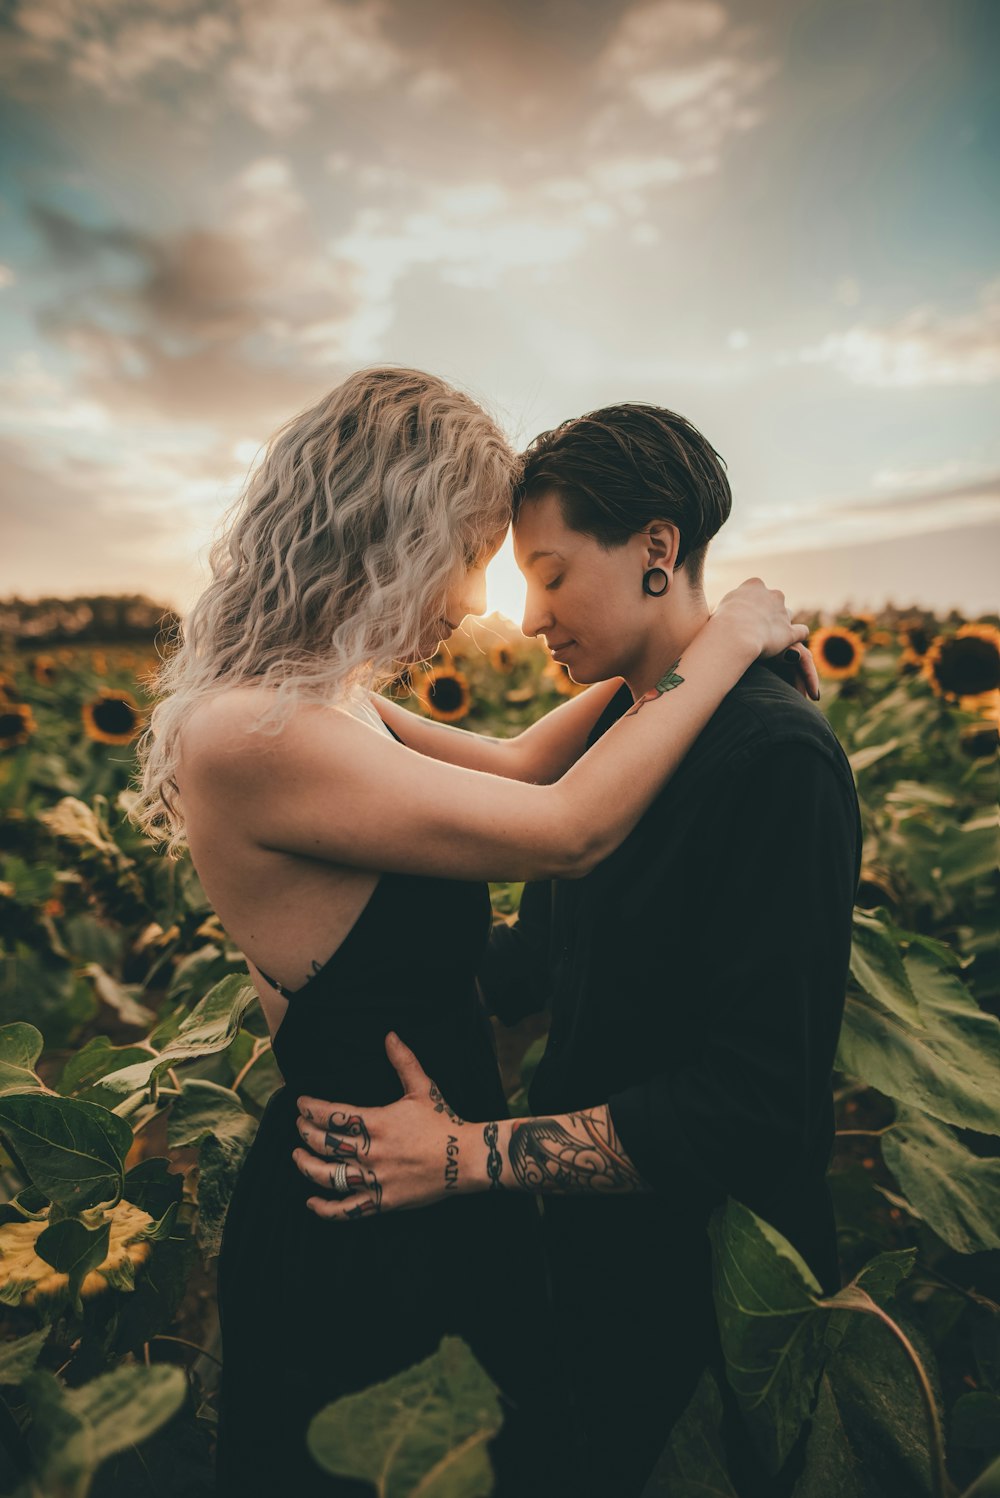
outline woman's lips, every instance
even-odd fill
[[[558,658],[575,646],[576,642],[574,640],[570,640],[554,646],[550,646],[550,653],[554,658]]]

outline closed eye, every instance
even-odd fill
[[[546,591],[556,590],[563,580],[563,575],[561,575],[556,578],[547,584],[545,586]]]

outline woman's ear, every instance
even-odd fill
[[[676,564],[675,560],[680,546],[680,532],[678,526],[666,520],[652,522],[644,533],[648,538],[645,552],[647,568],[659,566],[672,570]]]

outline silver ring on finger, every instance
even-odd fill
[[[348,1178],[348,1168],[346,1164],[340,1162],[334,1165],[331,1175],[331,1182],[333,1189],[343,1194],[349,1194],[351,1190]]]

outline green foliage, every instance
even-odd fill
[[[87,1498],[95,1474],[100,1464],[110,1456],[149,1437],[176,1414],[185,1399],[186,1387],[183,1371],[165,1366],[147,1367],[123,1365],[76,1388],[67,1390],[48,1372],[32,1372],[25,1381],[25,1391],[34,1416],[29,1436],[38,1482],[26,1491],[44,1493],[46,1498]]]
[[[395,1377],[362,1392],[343,1397],[319,1412],[309,1424],[308,1447],[320,1466],[334,1475],[371,1481],[379,1498],[487,1498],[493,1489],[493,1479],[486,1444],[501,1427],[501,1415],[497,1390],[461,1338],[445,1337],[434,1355]]]
[[[970,1150],[952,1129],[917,1109],[898,1107],[894,1124],[884,1136],[882,1144],[883,1158],[918,1213],[950,1247],[965,1255],[1000,1248],[1000,1158],[993,1156],[981,1157]]]
[[[726,1453],[721,1431],[722,1403],[719,1387],[712,1372],[706,1368],[703,1372],[691,1402],[674,1426],[667,1446],[644,1489],[642,1498],[739,1498],[728,1474]]]
[[[218,1341],[212,1273],[230,1192],[264,1106],[281,1079],[241,956],[217,921],[190,860],[166,861],[126,819],[133,766],[129,748],[93,742],[82,729],[81,709],[101,685],[126,688],[146,707],[151,699],[136,672],[156,664],[141,652],[107,646],[60,657],[55,680],[40,683],[26,658],[2,669],[37,724],[28,744],[0,750],[0,1152],[10,1199],[0,1203],[0,1223],[36,1232],[39,1255],[71,1282],[59,1303],[42,1312],[10,1293],[0,1354],[0,1441],[23,1470],[20,1498],[85,1494],[101,1461],[158,1432],[195,1464],[164,1478],[164,1498],[185,1497],[208,1475]],[[969,713],[936,698],[918,670],[905,676],[899,646],[882,641],[845,682],[824,681],[822,708],[849,753],[862,801],[865,858],[838,1064],[838,1133],[831,1173],[847,1287],[826,1299],[799,1257],[766,1223],[735,1203],[713,1224],[716,1289],[732,1383],[748,1432],[771,1464],[800,1462],[794,1498],[939,1498],[945,1430],[950,1481],[969,1498],[1000,1498],[1000,1272],[997,1268],[1000,1172],[1000,945],[996,750],[970,754],[966,730],[994,723],[1000,700]],[[338,1402],[314,1422],[322,1448],[387,1493],[449,1498],[491,1491],[486,1444],[500,1422],[494,1390],[462,1345],[448,1338],[434,1358],[385,1385]],[[502,662],[466,641],[452,648],[471,691],[465,726],[506,738],[558,703],[572,684],[548,669],[543,651],[511,634]],[[718,1387],[706,1372],[659,1463],[647,1498],[731,1498]],[[136,1237],[145,1252],[81,1303],[76,1293],[108,1241],[107,1205],[123,1198],[153,1219]],[[514,1113],[546,1043],[537,1026],[503,1038]],[[521,886],[494,886],[497,914],[513,917]],[[185,1376],[154,1361],[171,1349],[190,1364]],[[384,1430],[399,1434],[399,1449],[386,1461]],[[858,630],[901,628],[890,616]],[[924,618],[931,635],[955,626]]]
[[[909,935],[874,917],[855,917],[854,989],[848,994],[837,1060],[838,1068],[889,1096],[914,1105],[946,1123],[1000,1135],[1000,1019],[983,1011],[949,964]],[[886,949],[891,942],[907,944],[892,963],[871,961],[876,945]],[[858,932],[862,934],[859,960]]]
[[[127,1122],[97,1105],[50,1095],[24,1092],[0,1097],[0,1132],[22,1163],[28,1180],[49,1200],[70,1211],[82,1211],[102,1203],[113,1205],[121,1198],[124,1178],[124,1161],[132,1141],[132,1131]]]

